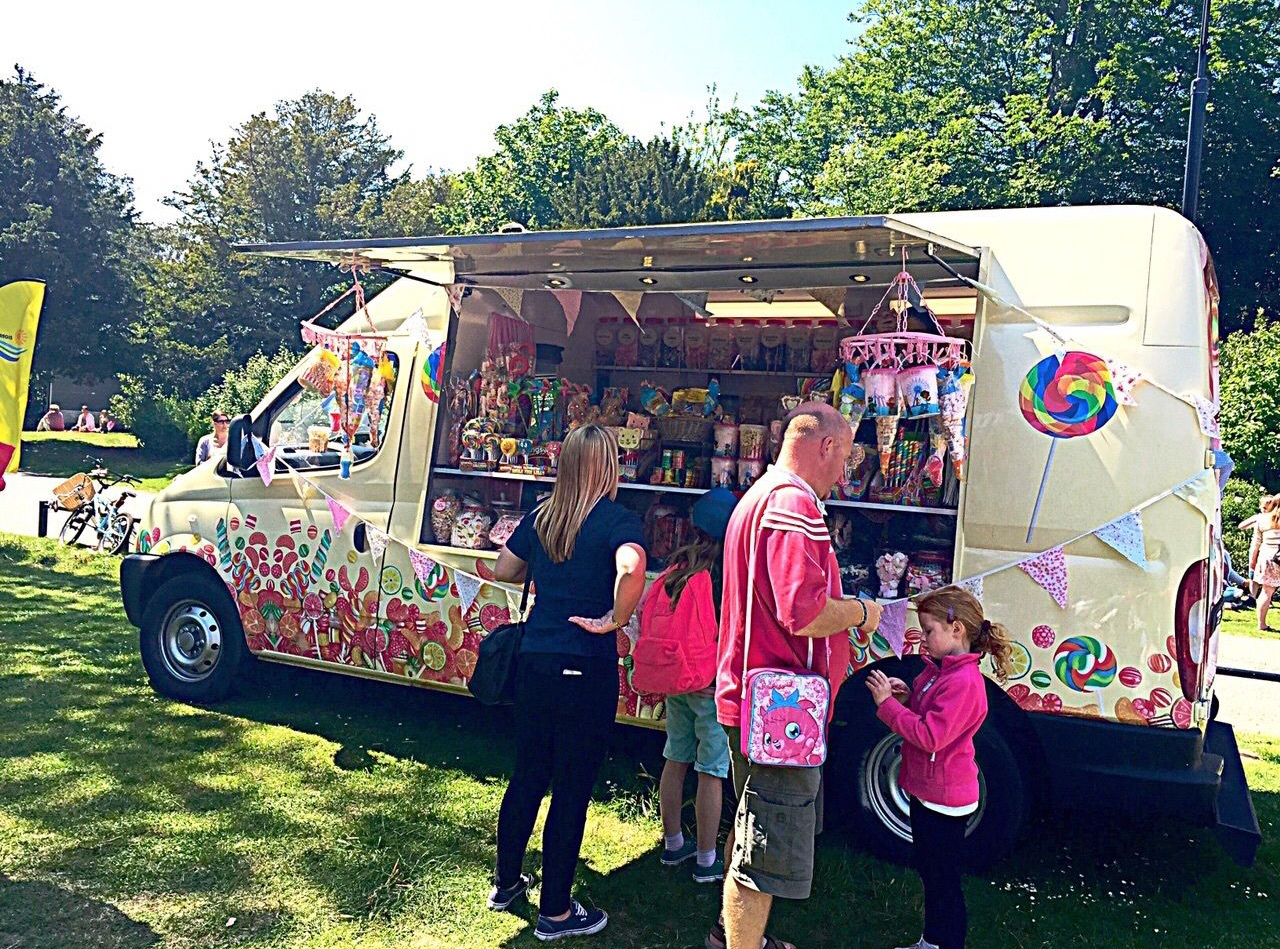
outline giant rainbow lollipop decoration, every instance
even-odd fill
[[[1027,535],[1027,542],[1031,541],[1055,451],[1060,440],[1088,435],[1103,427],[1114,415],[1117,405],[1110,372],[1103,358],[1080,351],[1068,351],[1060,356],[1052,355],[1043,359],[1032,368],[1020,386],[1019,401],[1023,416],[1032,427],[1053,439],[1034,506]]]

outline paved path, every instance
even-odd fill
[[[53,487],[63,482],[64,478],[24,474],[20,472],[5,475],[6,489],[0,492],[0,531],[29,536],[37,536],[39,501],[50,498]],[[137,518],[143,514],[154,495],[150,493],[141,493],[126,504],[125,511]],[[50,511],[47,535],[56,537],[67,516],[65,512]]]

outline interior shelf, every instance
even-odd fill
[[[887,504],[861,501],[839,500],[829,500],[823,503],[829,506],[845,507],[903,513],[933,514],[947,516],[957,516],[957,510],[950,508]],[[436,474],[518,481],[528,481],[551,484],[556,481],[552,477],[528,475],[503,472],[465,471],[455,468],[437,468],[433,469]],[[707,489],[620,482],[619,487],[625,489],[702,495]]]
[[[793,378],[828,378],[832,373],[819,371],[802,371],[798,372],[786,371],[689,368],[638,367],[594,366],[594,372],[614,372],[652,374],[690,374],[722,376],[767,376]]]

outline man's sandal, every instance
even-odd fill
[[[722,919],[717,921],[703,943],[707,949],[727,949],[727,940]],[[797,949],[794,945],[783,941],[767,934],[762,940],[761,949]]]

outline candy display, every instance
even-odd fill
[[[876,559],[875,565],[876,573],[880,582],[880,597],[885,598],[896,598],[908,564],[908,559],[905,553],[900,552],[884,553]]]
[[[711,462],[711,487],[722,487],[732,489],[737,487],[737,462],[735,458],[729,457],[712,457]]]
[[[931,365],[924,365],[904,369],[899,371],[896,378],[900,401],[904,415],[910,418],[924,417],[938,414],[938,369]]]
[[[736,342],[733,327],[725,323],[721,322],[713,325],[708,332],[708,347],[707,364],[708,368],[724,370],[732,367],[737,355]]]
[[[320,349],[300,371],[298,381],[303,387],[326,396],[333,391],[341,363],[337,355],[326,349]]]
[[[738,455],[739,435],[738,425],[733,422],[718,422],[713,426],[714,448],[714,456],[721,458],[734,458]]]
[[[432,502],[430,520],[432,531],[437,543],[444,544],[450,543],[454,523],[461,510],[461,499],[452,491],[446,490]]]
[[[738,485],[741,490],[747,490],[764,471],[764,463],[762,459],[754,459],[740,458],[737,464]]]
[[[767,429],[764,425],[744,424],[739,427],[739,460],[744,461],[760,461],[764,458],[766,443]]]
[[[462,508],[452,524],[450,545],[466,549],[487,549],[491,546],[490,539],[490,529],[493,523],[492,516],[489,511],[478,498],[469,497],[463,500]]]

